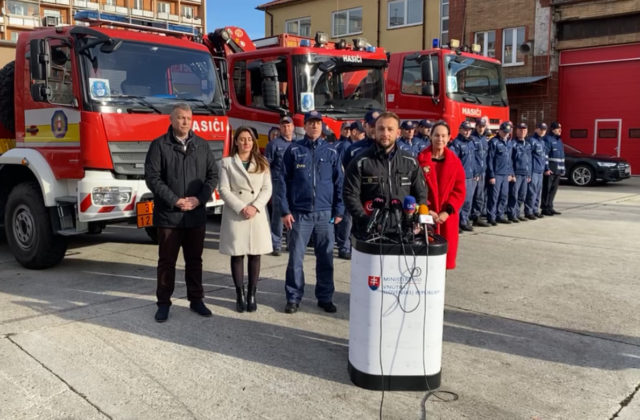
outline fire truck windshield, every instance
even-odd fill
[[[493,106],[507,106],[507,94],[501,68],[499,64],[470,57],[452,54],[445,56],[446,86],[447,96],[455,101]]]
[[[169,113],[175,103],[183,101],[189,102],[195,113],[218,114],[224,112],[224,101],[211,56],[206,52],[193,49],[179,48],[147,43],[125,41],[116,49],[105,49],[99,44],[81,50],[80,57],[85,87],[85,105],[90,109],[101,112],[118,112],[124,104],[130,112],[146,112]]]
[[[294,57],[294,73],[296,77],[296,107],[298,112],[306,112],[313,109],[329,114],[333,113],[362,115],[371,109],[384,109],[384,67],[387,63],[383,60],[364,59],[356,55],[347,60],[343,57],[310,55],[306,56]]]

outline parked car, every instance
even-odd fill
[[[631,168],[629,163],[622,158],[596,154],[588,154],[580,151],[569,145],[564,144],[565,155],[566,177],[573,185],[580,186],[587,186],[592,185],[598,181],[608,182],[617,181],[631,177]]]

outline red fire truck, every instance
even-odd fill
[[[506,89],[500,61],[457,48],[459,44],[455,40],[451,40],[450,45],[455,48],[436,48],[415,52],[391,53],[387,77],[387,95],[386,100],[388,110],[395,112],[403,119],[418,120],[424,119],[437,120],[445,120],[450,126],[455,137],[460,123],[465,120],[475,123],[476,118],[487,116],[489,120],[489,128],[496,130],[501,122],[508,120],[509,114]]]
[[[45,268],[61,262],[66,250],[65,237],[86,232],[99,232],[105,224],[138,219],[138,226],[147,228],[150,236],[155,236],[150,214],[152,195],[144,182],[144,161],[150,142],[168,130],[171,107],[178,102],[190,103],[194,116],[193,131],[210,142],[210,147],[218,158],[228,149],[230,134],[223,91],[214,62],[207,48],[193,37],[193,28],[172,24],[161,28],[119,16],[87,11],[76,14],[76,20],[85,20],[89,26],[63,26],[42,28],[20,34],[16,48],[16,60],[0,70],[0,148],[0,211],[9,246],[18,262],[29,268]],[[215,192],[207,207],[217,207],[221,202]]]
[[[351,44],[342,39],[338,42],[328,42],[328,36],[320,32],[312,39],[285,34],[252,41],[243,29],[235,27],[226,27],[209,34],[205,41],[214,56],[226,58],[228,70],[230,109],[228,113],[232,127],[248,124],[256,128],[259,133],[261,147],[266,146],[268,129],[278,125],[281,115],[292,115],[297,135],[302,136],[303,116],[305,112],[315,109],[325,114],[324,122],[339,136],[340,123],[362,118],[369,109],[384,109],[384,73],[388,60],[383,49],[370,46],[364,38],[355,38]]]

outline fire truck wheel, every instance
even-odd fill
[[[155,227],[146,227],[145,230],[148,236],[154,244],[158,244],[158,239],[157,228]]]
[[[62,237],[53,233],[48,212],[44,204],[39,187],[36,183],[26,182],[15,186],[8,196],[5,215],[5,231],[8,244],[18,262],[25,267],[31,269],[42,269],[56,265],[63,259],[67,246],[66,240]]]
[[[14,74],[15,62],[10,62],[0,69],[0,124],[2,125],[10,131],[14,131]]]

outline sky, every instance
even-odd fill
[[[206,20],[207,27],[206,32],[211,32],[218,28],[226,26],[237,26],[244,29],[249,35],[251,39],[264,37],[264,12],[254,9],[261,4],[268,3],[270,0],[206,0],[206,11],[207,15]]]

